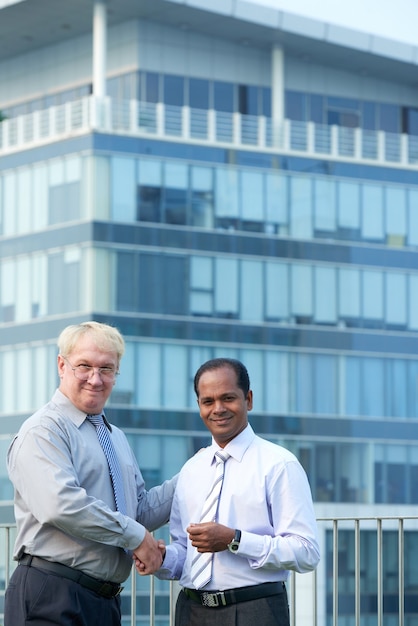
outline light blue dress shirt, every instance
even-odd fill
[[[17,525],[17,537],[13,556],[16,560],[25,552],[79,569],[96,578],[121,583],[129,576],[133,559],[125,550],[135,550],[144,538],[146,528],[151,531],[168,521],[177,477],[147,491],[135,457],[123,432],[112,424],[110,435],[120,462],[127,507],[127,516],[115,511],[115,502],[107,461],[99,442],[94,425],[87,420],[85,414],[74,407],[65,395],[58,389],[50,402],[25,421],[9,448],[7,459],[9,475],[15,489],[15,514]]]

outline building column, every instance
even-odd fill
[[[281,130],[284,126],[285,109],[284,104],[285,87],[284,80],[284,53],[282,48],[275,44],[272,49],[271,64],[272,69],[271,76],[272,102],[271,100],[272,116],[273,140],[275,146],[280,145]]]
[[[106,94],[106,60],[107,38],[107,4],[106,0],[94,0],[93,15],[93,78],[92,82],[93,90],[93,95],[97,98],[103,98]]]

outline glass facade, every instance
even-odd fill
[[[199,417],[192,385],[195,371],[206,359],[223,355],[241,359],[248,367],[255,398],[251,421],[257,433],[294,451],[307,471],[315,502],[323,508],[339,505],[395,505],[418,505],[418,453],[415,446],[418,411],[418,179],[417,169],[418,105],[410,96],[401,103],[402,85],[394,75],[385,77],[397,99],[367,95],[360,88],[344,89],[318,61],[307,93],[303,70],[280,86],[290,140],[277,151],[267,139],[274,134],[273,106],[278,86],[231,69],[225,56],[225,71],[182,72],[183,64],[155,59],[151,67],[144,53],[140,70],[125,71],[127,66],[113,58],[112,76],[107,78],[107,95],[112,104],[108,133],[90,127],[53,143],[40,136],[30,150],[0,152],[0,523],[13,495],[5,464],[6,449],[20,422],[50,398],[57,384],[55,339],[66,324],[92,319],[116,325],[126,337],[126,353],[107,409],[108,417],[126,431],[149,487],[176,473],[185,460],[209,441]],[[82,73],[65,88],[52,87],[42,96],[28,92],[19,104],[1,107],[17,136],[24,126],[12,118],[34,112],[58,128],[63,124],[59,107],[90,95],[93,88]],[[341,606],[340,623],[352,626],[352,535],[347,532],[340,541],[340,584],[346,594]],[[363,623],[375,625],[373,588],[376,571],[364,572],[365,593],[371,608]],[[377,549],[367,532],[363,537],[365,559]],[[214,62],[204,45],[198,50],[203,68]],[[407,588],[413,590],[416,575],[408,559]],[[166,611],[165,587],[157,582],[161,612]],[[408,550],[416,554],[417,533],[407,536]],[[333,546],[327,535],[324,544],[328,564]],[[326,612],[330,616],[331,589],[326,588]],[[185,49],[184,54],[192,66],[193,52]],[[393,536],[385,535],[390,555]],[[385,565],[385,581],[394,573]]]

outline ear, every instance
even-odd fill
[[[60,378],[63,378],[65,362],[62,356],[58,354],[57,361],[58,374]]]
[[[253,394],[252,390],[249,390],[246,397],[247,410],[250,411],[252,410],[253,406]]]

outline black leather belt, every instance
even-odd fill
[[[215,608],[219,608],[233,604],[262,598],[283,593],[286,591],[284,582],[269,582],[257,585],[219,591],[200,591],[193,589],[183,588],[183,592],[191,599],[206,607]]]
[[[117,583],[99,580],[80,571],[59,563],[46,560],[39,557],[28,554],[24,554],[19,561],[19,565],[25,565],[34,567],[71,580],[94,592],[103,597],[110,599],[120,594],[123,588]]]

